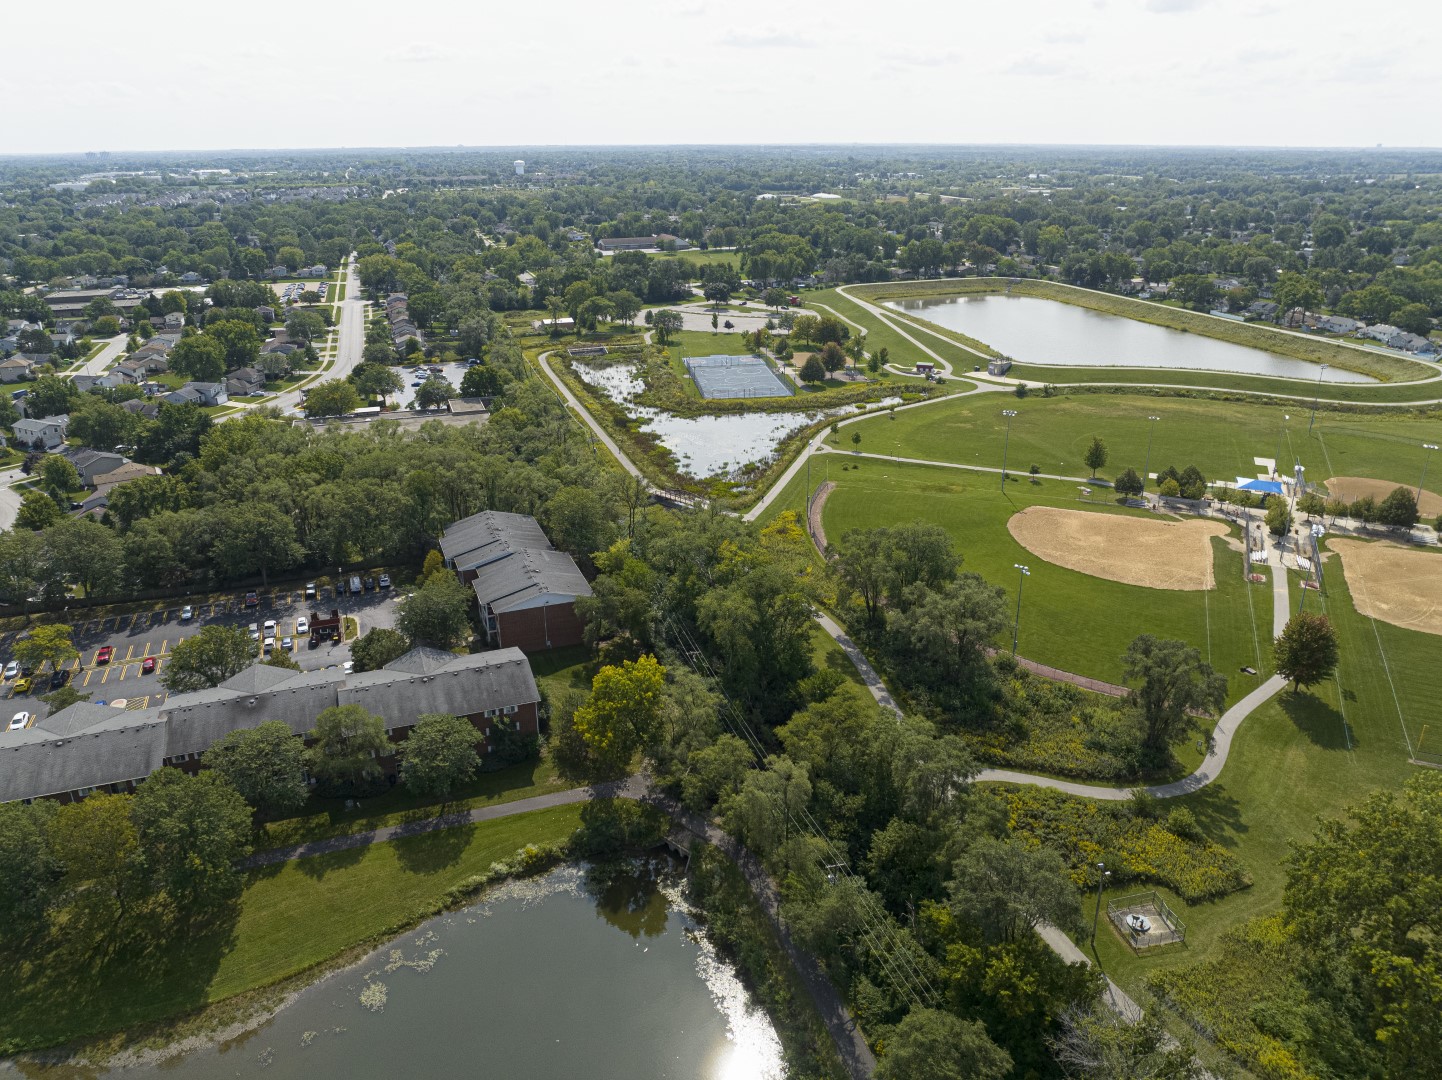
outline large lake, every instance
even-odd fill
[[[307,990],[263,1026],[221,1047],[210,1047],[152,1066],[102,1072],[25,1067],[26,1075],[57,1079],[85,1077],[217,1080],[224,1078],[394,1080],[404,1077],[458,1077],[511,1080],[675,1078],[679,1080],[781,1080],[785,1075],[779,1041],[767,1016],[753,1006],[735,973],[698,932],[680,894],[680,884],[669,861],[658,858],[629,863],[617,873],[570,867],[505,887],[480,904],[435,919]]]
[[[1211,370],[1317,381],[1321,365],[1044,298],[990,294],[975,296],[910,298],[885,302],[887,306],[961,332],[984,343],[1019,363],[1064,366],[1114,366]],[[1372,377],[1330,366],[1321,374],[1325,382],[1372,383]]]

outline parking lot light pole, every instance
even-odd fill
[[[1030,575],[1029,567],[1019,564],[1014,564],[1014,568],[1019,570],[1019,578],[1017,604],[1014,625],[1012,655],[1014,659],[1017,652],[1020,614],[1022,602],[1022,589],[1025,577]]]
[[[1436,444],[1427,444],[1423,443],[1422,448],[1427,452],[1424,456],[1424,461],[1422,471],[1417,490],[1416,501],[1420,516],[1421,498],[1428,464],[1430,460],[1430,452],[1435,451],[1440,447]]]
[[[1157,416],[1148,416],[1149,426],[1149,434],[1147,451],[1142,478],[1143,489],[1144,491],[1149,475],[1149,466],[1155,427],[1155,423],[1161,418]]]
[[[1091,940],[1092,945],[1095,946],[1095,942],[1099,920],[1099,913],[1102,894],[1106,879],[1110,877],[1110,872],[1104,869],[1104,863],[1099,862],[1096,865],[1099,872],[1098,887]]]
[[[1009,446],[1009,437],[1012,419],[1017,415],[1017,410],[1003,410],[1003,414],[1007,419],[1007,426],[1004,447],[1001,477],[1001,482],[1002,490],[1005,491],[1005,484],[1007,477],[1007,457]]]

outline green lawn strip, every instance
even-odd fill
[[[449,894],[528,844],[555,844],[564,841],[578,825],[581,805],[569,805],[286,863],[250,873],[233,920],[220,929],[173,932],[139,957],[124,956],[98,967],[90,954],[73,963],[24,964],[8,979],[12,1002],[0,1018],[0,1041],[27,1047],[47,1046],[124,1030],[131,1041],[146,1038],[145,1025],[194,1012],[237,995],[267,987],[378,943],[442,909]]]
[[[1081,388],[1097,393],[1128,392],[1127,387],[1135,386],[1140,393],[1147,387],[1158,387],[1158,393],[1212,393],[1229,395],[1244,402],[1248,397],[1289,399],[1291,409],[1310,408],[1315,399],[1350,402],[1364,407],[1432,402],[1442,398],[1442,380],[1385,384],[1325,383],[1319,388],[1316,382],[1232,373],[1184,369],[1048,366],[1015,363],[1008,373],[1008,377],[1065,388]]]
[[[709,250],[689,249],[672,253],[648,253],[648,258],[671,259],[678,259],[701,266],[711,264],[729,265],[740,268],[740,252],[735,250]]]
[[[1241,577],[1241,555],[1216,541],[1215,589],[1204,591],[1159,590],[1104,580],[1044,562],[1012,539],[1006,520],[1031,504],[1106,513],[1149,515],[1103,504],[1079,503],[1074,485],[1056,481],[1010,483],[1003,495],[998,475],[854,458],[843,472],[841,460],[830,463],[830,479],[837,484],[824,507],[824,528],[832,543],[850,528],[866,528],[921,519],[945,527],[964,559],[963,567],[1006,589],[1009,605],[1015,602],[1019,563],[1030,566],[1020,623],[1019,651],[1022,656],[1070,672],[1120,684],[1122,677],[1122,654],[1139,632],[1184,640],[1197,647],[1228,680],[1228,701],[1235,701],[1256,686],[1261,676],[1242,675],[1241,666],[1256,666],[1256,648],[1251,634],[1225,637],[1208,627],[1217,622],[1245,625],[1250,620],[1270,634],[1271,606],[1267,587],[1249,585]],[[787,491],[781,509],[800,505],[801,495]],[[1009,629],[995,644],[1010,645]],[[813,465],[813,486],[821,481]]]
[[[1362,476],[1415,485],[1423,468],[1423,442],[1435,441],[1438,419],[1411,415],[1381,415],[1319,411],[1310,437],[1307,430],[1311,411],[1287,406],[1117,394],[1033,396],[1021,401],[999,395],[974,395],[849,426],[828,442],[849,450],[851,433],[861,431],[863,450],[924,459],[1000,467],[1008,427],[1002,410],[1015,409],[1007,452],[1009,466],[1024,472],[1034,462],[1043,472],[1084,477],[1089,473],[1081,458],[1094,435],[1103,438],[1111,457],[1099,475],[1111,479],[1130,466],[1141,472],[1146,465],[1148,438],[1152,438],[1151,471],[1196,464],[1210,480],[1233,481],[1237,476],[1255,477],[1261,470],[1253,458],[1277,459],[1285,470],[1295,458],[1305,466],[1308,480],[1319,483],[1332,476]]]
[[[532,671],[545,699],[549,702],[555,701],[572,691],[589,692],[592,680],[599,666],[589,648],[579,645],[559,648],[535,654],[531,659]]]
[[[1225,769],[1216,781],[1199,792],[1165,803],[1190,808],[1207,836],[1235,853],[1253,877],[1253,887],[1211,903],[1186,906],[1166,890],[1160,890],[1188,925],[1186,946],[1137,955],[1103,924],[1097,943],[1102,965],[1128,991],[1145,995],[1145,977],[1152,972],[1210,959],[1224,930],[1255,916],[1271,913],[1280,907],[1290,841],[1311,838],[1319,817],[1333,817],[1374,789],[1397,790],[1418,767],[1410,764],[1398,704],[1414,744],[1422,723],[1442,694],[1442,667],[1436,663],[1440,638],[1373,621],[1357,613],[1335,557],[1325,561],[1328,572],[1325,611],[1337,627],[1342,657],[1338,678],[1299,696],[1285,690],[1247,718],[1234,739]],[[1083,900],[1087,920],[1092,918],[1094,895]],[[1315,612],[1317,597],[1312,593],[1306,605]],[[1394,702],[1390,671],[1398,695]]]
[[[1429,365],[1319,338],[1314,338],[1255,323],[1237,322],[1151,302],[1046,281],[997,278],[972,278],[921,282],[891,283],[857,286],[851,291],[872,304],[894,298],[1005,292],[1016,295],[1046,298],[1316,363],[1322,363],[1372,375],[1390,382],[1426,378],[1433,373]]]
[[[393,788],[381,795],[364,800],[356,810],[346,810],[344,799],[313,799],[301,815],[262,825],[256,840],[257,850],[289,846],[396,825],[423,821],[443,811],[449,813],[505,803],[565,789],[569,786],[557,777],[549,761],[535,760],[492,772],[483,773],[455,792],[442,808],[432,800],[417,799],[403,787]]]
[[[904,337],[892,326],[868,312],[849,298],[833,289],[805,293],[802,305],[816,310],[821,314],[836,314],[851,324],[858,324],[867,330],[867,351],[874,354],[881,348],[888,349],[888,362],[903,368],[911,368],[919,361],[931,362],[933,358]],[[951,363],[958,372],[969,372],[980,361],[973,354],[916,330],[911,335]],[[793,347],[800,349],[808,347],[793,342]]]

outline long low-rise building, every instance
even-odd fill
[[[403,741],[422,715],[442,714],[466,717],[477,730],[477,742],[487,753],[502,729],[524,735],[537,735],[540,695],[528,662],[519,649],[509,648],[464,656],[418,647],[377,671],[347,675],[339,667],[301,673],[258,663],[215,688],[172,696],[160,707],[128,711],[81,701],[18,732],[0,732],[0,802],[52,798],[69,803],[98,790],[126,793],[163,765],[197,771],[203,754],[231,733],[278,719],[302,739],[313,729],[317,715],[330,706],[357,704],[382,718],[392,743]],[[390,755],[381,764],[393,778],[396,760]]]

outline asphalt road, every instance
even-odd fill
[[[320,381],[343,379],[362,361],[365,339],[367,303],[363,298],[359,279],[355,272],[355,253],[347,259],[343,281],[345,285],[345,299],[340,302],[339,335],[336,360],[333,366],[322,374]],[[301,395],[299,389],[293,389],[267,399],[259,404],[276,407],[287,413],[299,414]]]
[[[310,649],[309,636],[297,637],[294,633],[297,618],[314,610],[327,612],[333,607],[358,619],[362,633],[373,626],[393,626],[395,601],[405,590],[392,589],[333,600],[327,595],[315,601],[305,601],[301,589],[260,591],[256,607],[246,609],[241,592],[228,601],[195,603],[192,620],[180,622],[183,599],[161,611],[88,619],[80,612],[72,626],[73,640],[82,655],[65,667],[72,672],[70,684],[96,702],[123,698],[131,709],[162,704],[168,694],[159,681],[174,646],[209,625],[246,627],[255,622],[262,631],[265,620],[275,619],[277,649],[286,634],[294,638],[292,656],[304,671],[339,665],[350,658],[350,645],[327,642]],[[10,701],[11,713],[24,709],[43,718],[49,709],[38,697],[49,692],[49,669],[37,677],[30,695],[15,695],[13,682],[6,682],[0,690]],[[10,660],[16,633],[0,634],[0,657]],[[97,652],[106,645],[115,650],[109,664],[96,664]],[[147,658],[156,658],[156,670],[147,674],[141,670]]]

